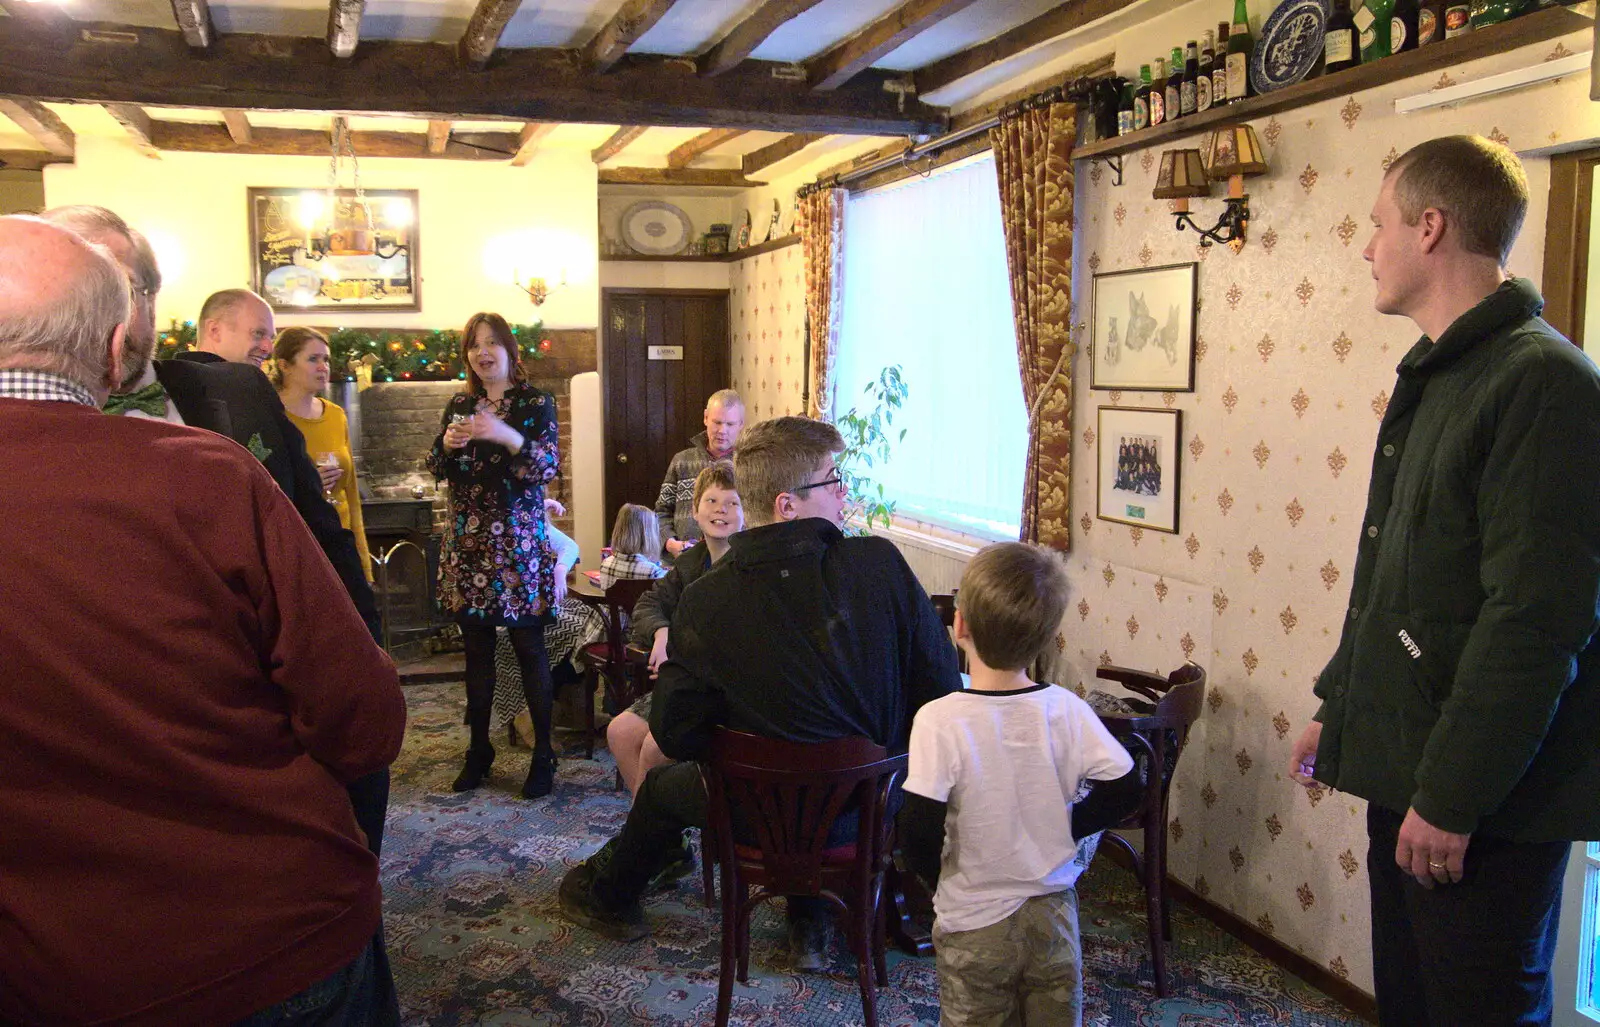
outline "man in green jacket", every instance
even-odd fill
[[[1600,375],[1586,356],[1538,317],[1544,303],[1533,285],[1503,270],[1527,208],[1528,182],[1514,153],[1478,136],[1433,139],[1408,151],[1387,172],[1373,210],[1374,234],[1363,256],[1372,264],[1379,312],[1410,317],[1425,334],[1402,361],[1379,432],[1348,613],[1340,644],[1314,688],[1323,704],[1294,747],[1289,772],[1304,786],[1320,783],[1367,799],[1375,984],[1382,1025],[1549,1024],[1553,999],[1551,975],[1564,868],[1573,841],[1600,839],[1600,644],[1595,641],[1600,593]]]

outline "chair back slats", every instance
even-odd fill
[[[953,633],[956,606],[956,598],[955,593],[934,593],[929,597],[940,619],[948,634]],[[969,668],[966,653],[956,646],[959,671],[965,673],[969,672]],[[953,634],[951,634],[952,645],[954,645]]]

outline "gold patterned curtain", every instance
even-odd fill
[[[998,178],[1024,400],[1030,415],[1020,538],[1062,550],[1071,548],[1069,493],[1071,454],[1072,369],[1070,343],[1074,176],[1071,157],[1076,130],[1075,108],[1069,103],[1047,103],[1004,112],[990,136]]]
[[[841,306],[839,297],[842,286],[842,235],[846,190],[839,188],[816,189],[800,199],[800,231],[803,250],[805,297],[810,343],[810,357],[807,371],[809,386],[808,416],[824,420],[832,420],[833,379],[837,350]]]

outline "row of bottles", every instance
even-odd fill
[[[1079,95],[1091,113],[1087,122],[1085,143],[1125,134],[1190,116],[1255,95],[1248,72],[1254,42],[1246,0],[1234,0],[1233,18],[1212,31],[1141,67],[1138,81],[1110,78],[1087,84]],[[1353,0],[1333,0],[1333,12],[1327,24],[1322,59],[1311,75],[1333,73],[1468,33],[1475,28],[1504,21],[1534,9],[1546,0]]]

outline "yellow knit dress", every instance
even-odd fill
[[[352,531],[367,579],[372,581],[373,571],[364,526],[358,483],[348,439],[347,417],[341,407],[326,400],[321,400],[321,417],[309,419],[298,416],[291,411],[285,411],[304,436],[308,453],[315,464],[320,454],[331,452],[336,454],[344,475],[335,487],[332,500],[343,526]]]

